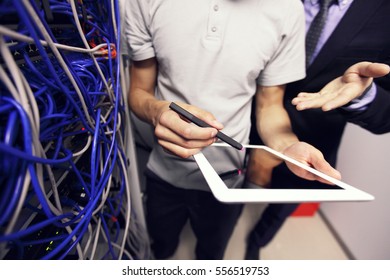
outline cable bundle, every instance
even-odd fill
[[[52,1],[44,0],[38,5],[38,0],[3,1],[0,5],[0,208],[0,258],[22,259],[26,258],[59,259],[97,259],[148,258],[149,251],[146,236],[135,211],[132,211],[131,198],[128,180],[128,162],[125,152],[124,138],[128,130],[126,126],[126,108],[121,86],[119,49],[120,43],[120,25],[117,1]]]

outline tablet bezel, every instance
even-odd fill
[[[288,162],[304,169],[342,188],[340,189],[270,189],[266,188],[252,189],[247,188],[229,189],[211,165],[202,152],[197,153],[193,156],[213,194],[219,201],[226,203],[252,203],[250,202],[287,203],[316,202],[347,201],[369,201],[374,200],[373,196],[361,190],[346,183],[331,177],[312,168],[298,161],[272,149],[266,146],[260,145],[243,145],[244,148],[257,149],[262,149]],[[221,147],[229,147],[226,143],[216,143],[212,146]]]

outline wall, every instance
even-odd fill
[[[352,254],[357,259],[390,259],[390,134],[380,135],[381,136],[374,135],[354,125],[348,125],[340,149],[338,163],[338,169],[342,172],[343,180],[350,184],[368,192],[375,196],[375,200],[371,202],[324,203],[321,207],[322,212]]]

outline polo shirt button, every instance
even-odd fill
[[[213,26],[215,27],[212,27],[211,31],[212,29],[212,32],[216,32],[217,31],[217,27]]]
[[[219,10],[219,6],[218,5],[214,5],[213,9],[214,7],[214,11],[218,11]]]

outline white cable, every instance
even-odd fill
[[[123,239],[119,256],[119,259],[123,258],[122,257],[125,246],[129,228],[130,222],[131,212],[131,200],[129,186],[128,182],[129,183],[127,175],[127,171],[126,166],[121,153],[118,153],[120,162],[122,167],[125,181],[125,185],[126,199],[127,206],[125,220],[126,220]]]
[[[120,258],[119,256],[118,259],[121,260],[122,258],[123,253],[131,260],[133,260],[134,259],[128,251],[124,249],[122,254]],[[122,246],[114,242],[110,242],[110,245],[115,248],[120,250],[121,252],[122,250]],[[105,242],[108,243],[108,237],[106,235],[105,230],[104,232],[103,228],[100,228],[102,236]]]
[[[83,255],[86,256],[92,241],[93,231],[91,223],[89,223],[88,226],[88,240],[86,241],[86,245],[84,246]]]
[[[94,210],[92,215],[95,215],[102,210],[105,205],[106,202],[109,196],[110,192],[112,178],[112,174],[110,174],[109,179],[106,186],[104,192],[103,190],[101,201],[98,207]]]
[[[100,234],[101,222],[101,218],[98,218],[98,220],[96,228],[96,233],[94,241],[91,252],[90,259],[93,260],[94,260],[96,251],[99,238]]]
[[[134,259],[128,251],[124,249],[123,252],[129,259],[130,260],[134,260]],[[122,247],[119,245],[113,242],[111,242],[111,245],[115,248],[120,249],[118,250],[122,250]],[[118,259],[122,259],[122,255],[121,258]]]
[[[77,242],[76,246],[76,250],[78,254],[80,260],[83,260],[84,258],[83,252],[81,248],[81,246],[79,242]],[[68,234],[72,234],[73,229],[71,227],[67,226],[65,228],[68,233]],[[77,237],[75,236],[77,235],[73,235],[72,240],[74,242],[76,242]]]
[[[60,49],[74,52],[90,54],[91,53],[97,55],[107,55],[107,51],[105,49],[104,51],[100,50],[101,48],[108,47],[108,43],[103,43],[98,45],[93,48],[88,49],[77,47],[62,44],[56,43],[53,42],[53,45]],[[23,42],[31,44],[35,44],[36,43],[34,39],[28,36],[19,33],[0,25],[0,34],[2,34],[17,40]],[[47,42],[43,40],[39,40],[39,41],[42,45],[46,47],[50,45]],[[115,48],[115,44],[114,43],[110,43],[110,48]],[[14,43],[11,45],[15,45],[18,43]]]
[[[117,125],[116,132],[120,132],[119,131],[121,127],[121,116],[119,113],[117,117]],[[107,131],[104,133],[107,135],[112,135],[113,133],[113,131],[108,129],[108,125],[106,129]],[[101,118],[104,123],[108,122],[107,121],[106,118],[108,115],[108,114],[105,116],[101,115]]]
[[[0,36],[0,45],[1,53],[6,64],[13,79],[13,82],[15,86],[17,97],[17,98],[13,97],[25,108],[27,114],[30,115],[30,110],[26,95],[27,94],[21,94],[24,92],[24,88],[20,73],[20,70],[16,64],[10,51],[6,45],[3,36]]]
[[[86,144],[83,148],[83,149],[75,153],[73,153],[73,157],[77,157],[85,153],[86,149],[87,151],[88,149],[89,148],[92,141],[92,136],[90,135],[88,135],[87,143]]]
[[[45,154],[50,148],[51,148],[53,143],[55,142],[51,141],[46,145],[46,147],[44,149]]]
[[[29,118],[32,132],[32,147],[33,155],[44,158],[46,158],[39,140],[39,119],[40,119],[38,107],[29,85],[15,62],[9,49],[5,45],[3,36],[0,36],[0,50],[6,63],[15,84],[16,96],[15,100],[18,101],[25,111],[28,118]],[[41,164],[36,164],[36,170],[40,188],[42,193],[46,193],[43,187],[43,172]],[[55,208],[46,196],[46,200],[52,211],[58,215],[61,213],[61,208],[58,196],[56,200],[57,205],[60,209]],[[12,88],[9,83],[13,83],[8,79],[6,79],[8,86]],[[4,76],[4,71],[0,71],[0,75]],[[53,176],[49,172],[49,177],[53,180]]]
[[[82,108],[85,114],[85,116],[91,128],[95,127],[92,119],[89,114],[85,101],[80,89],[77,84],[69,69],[54,43],[50,37],[50,36],[46,30],[39,17],[35,12],[35,11],[31,5],[28,0],[22,0],[25,7],[28,12],[34,21],[36,25],[40,30],[42,34],[58,61],[75,90],[80,100]]]
[[[39,142],[40,120],[39,109],[32,91],[26,79],[23,74],[19,71],[22,81],[25,88],[25,92],[27,96],[28,102],[31,108],[33,120],[32,119],[32,124],[35,124],[35,128],[33,128],[34,141],[34,148],[38,156],[45,159],[47,158],[44,150],[40,141]],[[53,191],[54,199],[56,206],[55,208],[48,198],[47,201],[48,204],[55,215],[59,215],[63,214],[62,207],[59,196],[58,192],[57,185],[51,166],[45,163],[45,168],[47,172],[51,185]],[[40,183],[42,192],[45,193],[44,186],[42,168],[42,164],[37,164],[37,172]]]
[[[18,93],[15,87],[12,83],[8,76],[4,70],[1,64],[0,65],[0,78],[1,80],[7,88],[11,94],[14,99],[19,103],[20,103],[20,98]],[[1,45],[1,41],[0,43]]]
[[[39,157],[46,159],[47,158],[41,143],[39,139],[40,129],[40,118],[38,106],[36,100],[28,83],[26,79],[18,67],[17,70],[24,87],[20,94],[22,100],[27,99],[27,105],[23,105],[23,107],[27,113],[31,121],[34,154]],[[51,185],[53,190],[54,198],[56,204],[56,208],[47,197],[46,201],[49,206],[52,212],[56,215],[60,215],[63,213],[57,188],[57,185],[50,165],[45,165]],[[37,175],[40,185],[41,191],[45,194],[43,175],[43,168],[42,164],[36,163],[36,169]],[[17,68],[15,61],[12,62]]]
[[[25,89],[25,91],[30,109],[32,113],[32,122],[34,126],[35,124],[35,129],[38,135],[39,135],[40,129],[40,115],[37,103],[34,95],[32,91],[30,86],[25,77],[19,69],[20,76]]]
[[[4,236],[12,233],[16,223],[19,217],[26,198],[31,180],[30,174],[29,170],[26,170],[26,174],[25,175],[21,194],[20,194],[18,203],[10,220],[4,232]]]
[[[75,0],[71,0],[70,3],[72,10],[75,23],[80,36],[86,49],[90,49],[90,47],[85,36],[81,26],[77,11],[75,4]],[[96,59],[93,55],[91,55],[91,59],[92,59],[99,74],[103,82],[104,83],[110,98],[111,99],[113,95],[110,91],[110,87],[108,85],[104,75],[102,72],[100,67]]]
[[[4,57],[7,62],[15,82],[19,88],[19,93],[21,104],[24,108],[31,122],[33,145],[33,154],[41,157],[46,158],[43,147],[42,147],[38,137],[39,131],[39,113],[38,108],[30,87],[13,60],[12,56],[9,56],[7,50],[2,43],[4,42],[2,37],[0,36],[1,51]],[[6,229],[6,234],[12,232],[14,226],[19,215],[28,190],[29,181],[30,175],[28,171],[20,199],[16,209]],[[49,165],[45,165],[47,169],[52,186],[52,189],[58,209],[54,207],[47,196],[45,197],[50,208],[56,216],[62,214],[62,208],[53,174]],[[39,183],[42,193],[45,193],[43,186],[42,164],[36,164],[36,169]],[[83,259],[83,253],[80,244],[76,243],[76,249],[80,259]],[[64,229],[70,234],[72,233],[72,229],[68,226]],[[72,239],[75,243],[77,237],[73,235]],[[20,84],[21,81],[22,87]]]
[[[116,39],[118,35],[116,20],[114,19],[116,19],[115,6],[114,0],[111,0],[111,15],[112,21],[115,37]]]

